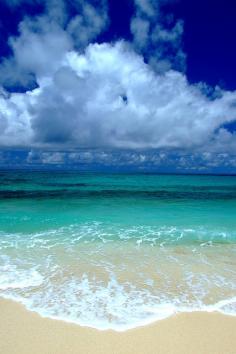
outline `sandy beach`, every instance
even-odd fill
[[[152,325],[120,333],[111,331],[99,331],[41,317],[35,313],[27,311],[23,306],[17,303],[6,300],[0,300],[0,354],[73,354],[77,353],[90,354],[169,354],[236,354],[236,317],[226,316],[215,313],[199,313],[183,314],[177,315],[165,320],[160,321]]]

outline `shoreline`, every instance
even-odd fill
[[[157,323],[177,317],[184,315],[205,314],[213,314],[222,316],[227,317],[232,317],[236,319],[236,314],[226,313],[219,311],[218,307],[215,307],[215,305],[209,305],[209,309],[206,305],[204,309],[199,309],[187,310],[187,309],[180,311],[173,311],[167,315],[159,316],[154,318],[150,318],[137,323],[132,326],[126,325],[120,326],[100,327],[93,325],[80,323],[72,319],[54,316],[38,311],[35,309],[28,308],[26,304],[13,298],[2,295],[0,295],[0,310],[2,306],[2,302],[10,304],[14,304],[18,305],[24,309],[28,313],[32,313],[39,317],[39,318],[48,320],[55,321],[81,328],[89,329],[94,330],[100,332],[104,332],[125,333],[129,331],[134,331],[143,328],[155,325]],[[236,297],[221,301],[216,304],[222,303],[227,304],[236,301]]]
[[[199,312],[178,314],[151,324],[122,332],[117,332],[110,330],[105,331],[93,329],[88,327],[82,327],[78,325],[42,317],[36,313],[28,310],[22,305],[11,300],[7,300],[0,298],[0,310],[1,314],[0,323],[0,352],[4,354],[54,354],[75,354],[79,353],[88,354],[179,354],[220,354],[224,353],[231,354],[236,354],[236,317],[217,313]]]

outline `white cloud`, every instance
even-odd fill
[[[25,17],[23,21],[19,24],[19,36],[9,38],[9,45],[12,50],[13,56],[3,59],[0,63],[0,84],[7,88],[17,87],[30,88],[35,87],[41,76],[45,76],[53,68],[57,71],[57,66],[66,52],[75,48],[79,51],[83,51],[85,47],[95,39],[106,28],[109,23],[107,12],[107,0],[99,0],[99,6],[96,7],[92,5],[92,1],[76,0],[72,2],[68,2],[64,0],[37,0],[37,4],[44,5],[44,11],[41,15],[30,17]],[[3,0],[10,6],[19,6],[25,3],[35,5],[34,0]],[[76,14],[72,17],[69,15],[71,11]]]
[[[25,32],[15,45],[17,61],[21,63],[21,67],[31,67],[37,78],[40,87],[24,94],[1,94],[0,99],[0,124],[3,128],[0,137],[0,146],[50,146],[138,148],[149,148],[212,149],[216,148],[222,150],[235,145],[235,136],[224,129],[217,129],[224,123],[234,120],[236,116],[236,92],[221,92],[221,97],[212,100],[203,94],[200,87],[190,85],[184,74],[171,70],[162,75],[156,73],[124,41],[113,44],[90,44],[83,55],[70,49],[70,45],[63,33],[57,39],[57,46],[52,45],[55,32],[51,30],[49,34],[30,34],[28,38],[33,42],[25,42]],[[31,45],[37,49],[34,59],[28,62],[27,54]]]
[[[20,36],[10,38],[9,42],[14,55],[10,58],[6,58],[0,66],[0,80],[5,86],[21,85],[27,88],[35,79],[39,80],[57,70],[66,52],[73,48],[72,42],[68,34],[54,22],[50,22],[47,17],[40,17],[34,21],[27,19],[19,25]]]
[[[149,17],[149,18],[156,17],[159,15],[159,5],[160,1],[159,0],[155,1],[149,0],[134,0],[134,2],[137,7],[137,11],[142,13]]]
[[[72,18],[67,27],[67,31],[72,37],[76,47],[80,49],[86,47],[92,41],[107,27],[108,23],[107,9],[104,3],[100,8],[96,8],[88,3],[84,3],[81,7],[81,13]]]
[[[225,172],[232,173],[236,166],[236,157],[229,153],[195,152],[189,154],[185,152],[181,152],[153,150],[108,150],[89,150],[55,151],[36,150],[29,151],[25,158],[21,158],[21,164],[24,166],[55,165],[70,169],[78,168],[87,169],[108,168],[118,170],[122,169],[127,170],[131,169],[145,171],[157,171],[161,172],[165,171],[200,172],[206,173],[211,172]],[[7,158],[7,153],[2,153],[2,163],[8,163],[12,160],[12,156]],[[15,159],[19,160],[15,154]]]
[[[66,52],[72,49],[73,45],[67,33],[54,23],[47,22],[47,19],[41,18],[39,19],[40,25],[28,20],[23,22],[20,26],[20,36],[16,38],[12,38],[10,42],[13,52],[16,65],[24,71],[34,73],[39,79],[48,75],[57,70]],[[41,31],[37,31],[39,26],[41,27]]]
[[[139,17],[134,17],[131,22],[131,32],[132,32],[134,36],[134,40],[135,46],[141,49],[146,46],[146,44],[148,40],[150,25],[149,21],[142,19]]]
[[[181,71],[185,71],[185,62],[186,56],[182,49],[183,21],[174,19],[174,17],[170,15],[166,16],[162,13],[162,5],[173,2],[175,0],[159,0],[155,1],[149,0],[134,0],[136,7],[136,12],[132,19],[130,28],[133,36],[133,41],[134,47],[139,53],[144,54],[148,59],[149,64],[158,72],[164,72],[172,69],[176,69]]]
[[[66,154],[61,152],[54,152],[34,151],[30,151],[27,156],[26,162],[29,164],[64,164]]]
[[[159,2],[147,0],[136,0],[137,10],[131,26],[136,43],[135,48],[139,46],[141,51],[151,43],[156,45],[159,51],[150,53],[149,64],[145,64],[142,55],[135,52],[133,45],[122,41],[111,44],[92,44],[81,50],[104,29],[108,22],[107,15],[106,2],[102,0],[102,6],[98,11],[89,3],[79,0],[74,2],[80,12],[63,28],[62,24],[64,20],[61,15],[65,2],[61,1],[53,8],[54,0],[47,0],[47,14],[33,19],[25,19],[20,26],[20,36],[9,39],[14,54],[0,65],[0,76],[3,83],[7,82],[11,85],[20,84],[26,87],[37,82],[38,87],[27,92],[10,94],[0,89],[0,146],[45,147],[107,148],[170,149],[184,149],[190,151],[229,151],[236,148],[236,136],[222,126],[226,123],[236,119],[236,93],[224,91],[218,88],[210,90],[206,84],[190,85],[183,73],[171,69],[173,62],[170,56],[163,56],[164,48],[169,43],[178,62],[184,59],[180,44],[183,27],[182,21],[174,22],[170,30],[166,29],[161,22],[155,22],[159,15]],[[145,155],[130,157],[132,161],[147,162]],[[55,159],[60,159],[59,155],[55,155]],[[104,155],[103,159],[109,158]]]

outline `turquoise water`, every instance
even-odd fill
[[[224,176],[191,176],[135,174],[109,174],[42,172],[0,172],[0,295],[21,302],[29,309],[36,311],[44,316],[55,318],[101,329],[125,330],[170,316],[174,313],[199,310],[210,311],[219,311],[233,316],[236,312],[236,177]]]

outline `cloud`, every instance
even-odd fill
[[[77,47],[81,47],[81,45],[86,45],[104,30],[109,23],[108,14],[108,9],[107,0],[100,0],[96,1],[92,0],[75,0],[71,1],[63,0],[3,0],[10,8],[19,8],[20,6],[29,5],[33,6],[38,5],[42,5],[43,13],[36,15],[31,20],[36,21],[38,29],[40,28],[38,19],[43,19],[49,22],[53,22],[72,35],[73,38]]]
[[[133,33],[134,37],[135,46],[141,49],[145,47],[149,39],[148,40],[149,35],[150,25],[149,21],[143,19],[139,17],[136,17],[132,19],[131,24],[131,32]]]
[[[164,72],[173,69],[181,71],[185,71],[185,64],[186,56],[182,49],[182,33],[183,35],[184,24],[182,20],[176,20],[172,14],[164,15],[162,8],[165,5],[174,2],[174,0],[160,0],[156,1],[148,0],[134,0],[136,7],[136,12],[131,21],[131,32],[133,36],[133,42],[135,50],[146,57],[150,65],[158,72]]]
[[[27,155],[27,157],[25,163],[30,164],[53,164],[51,165],[57,164],[61,165],[65,163],[65,159],[66,153],[58,152],[44,152],[31,150]]]
[[[57,66],[65,52],[74,49],[78,51],[83,51],[88,44],[95,40],[100,33],[106,28],[109,22],[107,12],[107,0],[98,0],[99,7],[92,6],[92,1],[76,0],[72,2],[68,2],[64,0],[37,0],[37,3],[44,6],[44,13],[31,17],[25,17],[23,21],[19,24],[18,36],[9,38],[8,42],[13,55],[3,59],[0,63],[0,85],[11,91],[15,87],[20,87],[23,89],[31,89],[37,85],[37,81],[42,75],[46,75],[53,67],[57,70]],[[4,0],[10,6],[16,7],[26,3],[35,5],[34,0]],[[69,15],[73,12],[74,16]]]
[[[102,1],[99,10],[95,9],[92,2],[74,1],[74,6],[78,12],[73,18],[69,18],[67,6],[63,16],[63,10],[66,3],[62,1],[46,0],[45,5],[47,9],[45,14],[32,18],[25,18],[19,28],[19,36],[9,39],[13,54],[0,65],[0,75],[2,84],[5,88],[0,89],[0,146],[48,149],[98,148],[104,150],[102,155],[89,152],[81,155],[73,152],[65,158],[69,161],[76,161],[76,158],[94,161],[94,157],[103,163],[111,163],[110,155],[104,149],[156,149],[170,151],[178,151],[195,154],[229,152],[236,149],[236,134],[228,129],[226,124],[236,120],[236,92],[223,91],[219,87],[210,88],[205,84],[191,85],[183,72],[176,70],[184,56],[180,45],[183,28],[183,24],[180,20],[162,19],[161,10],[162,1],[136,0],[136,12],[131,24],[131,29],[134,36],[133,44],[123,41],[99,44],[94,42],[97,36],[108,25],[107,4]],[[142,152],[126,154],[123,160],[141,164],[162,162],[165,155],[151,155]],[[33,161],[38,158],[41,163],[63,163],[65,156],[57,152],[28,157]],[[8,93],[6,86],[22,85],[25,89],[24,93]],[[177,160],[181,168],[190,161],[182,156]],[[121,155],[112,155],[117,164]],[[148,64],[143,58],[148,53]]]
[[[73,48],[73,44],[69,35],[59,26],[55,22],[51,22],[47,17],[40,17],[34,20],[26,18],[20,25],[19,28],[20,35],[17,37],[12,37],[8,40],[13,53],[13,55],[9,58],[5,58],[0,66],[0,83],[7,88],[20,85],[22,87],[28,88],[35,85],[36,82],[56,70],[66,52]]]
[[[113,150],[105,149],[94,150],[89,149],[85,150],[80,150],[76,149],[59,151],[45,149],[19,150],[5,149],[0,152],[0,164],[1,168],[12,168],[47,169],[54,168],[52,169],[84,170],[86,171],[90,170],[95,171],[99,170],[104,171],[124,171],[161,172],[198,173],[235,173],[236,163],[236,156],[229,153],[195,152],[190,154],[183,151],[149,150]]]
[[[200,149],[222,150],[235,145],[235,135],[222,128],[223,124],[234,120],[236,115],[236,92],[222,91],[219,97],[209,98],[203,93],[200,86],[189,84],[184,74],[171,70],[163,74],[158,74],[126,43],[121,41],[114,44],[90,44],[83,54],[71,49],[67,34],[58,29],[35,34],[28,31],[28,27],[22,29],[22,36],[12,45],[15,50],[15,58],[23,70],[29,68],[36,77],[39,87],[25,93],[0,94],[0,124],[3,128],[0,135],[0,146],[37,146],[41,147],[56,146],[87,148],[131,148],[146,149],[150,148]],[[34,48],[34,57],[29,61],[28,56],[32,47]]]
[[[43,2],[45,0],[1,0],[10,7],[14,8],[25,4],[38,4]]]
[[[80,49],[86,47],[91,41],[95,40],[100,33],[107,27],[108,23],[107,6],[104,0],[99,8],[95,8],[92,4],[83,2],[80,5],[80,14],[73,17],[70,21],[67,26],[67,31],[72,37],[76,48]]]

